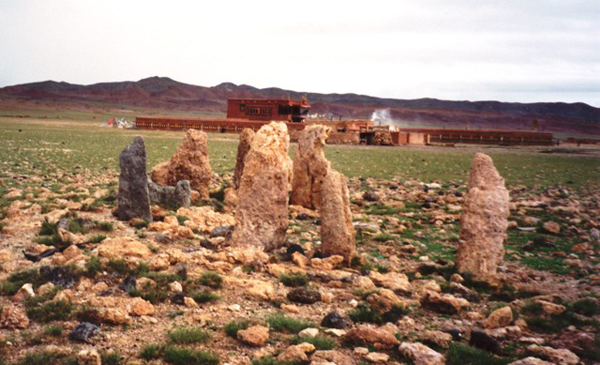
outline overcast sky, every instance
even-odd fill
[[[84,84],[113,81],[134,81],[151,76],[165,76],[190,84],[213,86],[226,81],[263,88],[274,86],[299,91],[353,93],[408,99],[426,97],[457,100],[546,101],[585,102],[600,108],[600,0],[487,0],[301,1],[226,1],[0,0],[0,86],[47,80]]]

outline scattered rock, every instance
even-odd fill
[[[448,333],[440,331],[426,330],[420,336],[420,340],[423,342],[435,345],[444,348],[448,348],[450,344],[453,340],[453,336]]]
[[[152,251],[145,245],[131,238],[120,237],[116,238],[105,239],[97,248],[99,256],[109,258],[122,258],[126,257],[146,258],[152,255]]]
[[[324,327],[338,329],[345,329],[346,327],[346,323],[344,319],[339,313],[335,312],[330,312],[325,316],[321,322],[321,326]]]
[[[210,236],[211,238],[218,237],[225,237],[226,239],[230,239],[234,230],[235,226],[233,225],[221,225],[216,227],[211,231]]]
[[[315,349],[314,345],[307,343],[300,343],[302,344],[294,345],[290,346],[280,354],[277,358],[278,361],[292,363],[299,363],[303,362],[308,361],[308,357],[306,354],[314,351]]]
[[[344,365],[355,365],[356,363],[352,357],[345,355],[339,351],[331,350],[323,351],[325,350],[319,350],[315,351],[311,357],[312,362],[319,364],[331,364],[331,363],[339,365],[343,364]]]
[[[369,361],[375,363],[387,363],[389,359],[389,355],[382,353],[376,352],[372,352],[368,354],[364,357]]]
[[[298,336],[301,338],[312,338],[318,335],[319,331],[319,329],[315,328],[306,328],[298,333]]]
[[[212,178],[212,171],[209,160],[207,146],[207,136],[205,132],[193,129],[189,129],[184,137],[181,145],[169,161],[161,163],[155,166],[152,171],[151,176],[152,181],[161,186],[175,186],[180,180],[188,180],[192,189],[198,191],[201,199],[209,199],[209,184]]]
[[[66,288],[71,288],[75,284],[77,279],[76,275],[72,272],[70,268],[61,266],[54,267],[46,266],[42,266],[40,269],[40,274],[51,282],[55,285],[63,286],[61,287]]]
[[[128,308],[129,314],[137,316],[149,315],[153,315],[155,311],[154,306],[149,302],[140,298],[136,298],[129,304]]]
[[[28,283],[23,285],[11,299],[14,302],[21,302],[27,299],[35,296],[35,291],[34,293],[33,287],[31,283]]]
[[[411,285],[406,275],[402,273],[391,272],[384,274],[379,273],[375,271],[370,271],[369,276],[373,283],[378,286],[382,286],[395,292],[402,293],[409,293],[411,290]]]
[[[551,347],[533,344],[529,346],[528,345],[527,350],[533,353],[549,359],[555,364],[562,365],[572,365],[578,364],[580,359],[577,355],[570,351],[566,349],[555,349]]]
[[[237,339],[249,345],[258,347],[263,346],[269,338],[269,328],[263,326],[258,325],[252,326],[244,330],[239,330],[237,333]]]
[[[299,205],[308,208],[313,208],[320,209],[322,203],[321,192],[321,185],[330,168],[330,163],[325,157],[324,150],[325,142],[331,132],[331,128],[321,124],[308,125],[300,134],[298,145],[293,163],[293,176],[291,200],[292,204]]]
[[[344,261],[344,257],[340,255],[335,255],[324,258],[311,258],[311,267],[321,270],[333,270],[336,266],[340,264]]]
[[[29,325],[29,320],[24,309],[18,306],[4,305],[6,306],[2,306],[0,314],[0,326],[3,328],[15,329],[16,328],[27,328]]]
[[[87,343],[91,343],[91,339],[100,333],[100,327],[91,323],[87,322],[80,322],[72,331],[69,335],[69,338],[74,341],[84,342]]]
[[[542,360],[534,357],[529,357],[513,362],[507,365],[553,365],[553,363],[545,361]]]
[[[445,359],[443,355],[420,343],[416,342],[417,343],[402,342],[399,347],[399,351],[405,356],[409,358],[415,365],[445,365]]]
[[[291,290],[287,295],[288,300],[298,303],[307,304],[313,304],[321,300],[321,295],[318,291],[306,288],[296,288]]]
[[[469,306],[469,302],[466,300],[461,298],[457,298],[449,294],[444,294],[442,295],[436,292],[431,291],[427,291],[421,299],[421,305],[426,308],[433,310],[440,313],[447,314],[456,314],[461,312],[461,311]]]
[[[102,364],[102,360],[100,354],[94,349],[82,349],[77,355],[77,363],[80,365],[100,365]]]
[[[344,338],[352,343],[361,344],[367,344],[379,349],[389,349],[399,345],[399,341],[396,338],[394,333],[384,326],[378,327],[368,324],[359,324],[351,329]]]
[[[320,185],[320,204],[322,251],[325,255],[341,255],[347,263],[355,252],[355,235],[354,228],[352,224],[352,213],[350,209],[349,193],[346,178],[338,172],[330,169],[323,178],[322,185]]]
[[[279,247],[285,243],[285,236],[288,225],[288,200],[291,187],[292,167],[291,161],[288,155],[289,137],[286,125],[282,123],[273,122],[268,125],[262,127],[256,134],[252,141],[250,149],[244,160],[244,172],[241,178],[236,209],[236,225],[233,235],[233,241],[239,244],[251,244],[266,250],[271,250]]]
[[[121,283],[119,286],[120,289],[126,292],[129,292],[136,289],[136,279],[135,275],[128,275]]]
[[[560,225],[557,223],[552,221],[548,221],[543,224],[543,229],[548,232],[553,234],[558,235],[560,232]]]
[[[146,151],[143,137],[136,136],[132,144],[127,147],[121,152],[120,159],[120,170],[118,200],[118,215],[120,220],[129,220],[133,218],[137,218],[152,221],[152,216],[150,208],[150,204],[146,166]]]
[[[486,320],[485,325],[486,328],[495,328],[508,326],[512,322],[513,318],[512,309],[508,306],[504,307],[496,310],[490,314]]]
[[[504,242],[508,225],[509,207],[509,195],[504,183],[504,179],[499,175],[490,157],[481,153],[477,153],[471,165],[467,194],[465,198],[461,219],[460,238],[456,258],[456,266],[459,272],[471,274],[475,280],[484,281],[496,280],[498,265],[502,262],[504,254]]]
[[[501,348],[498,342],[484,331],[480,330],[472,330],[470,339],[469,344],[476,347],[494,353],[496,352]]]
[[[172,209],[183,207],[189,207],[191,202],[191,187],[188,180],[181,180],[177,182],[175,186],[161,186],[148,179],[148,185],[150,202],[153,204],[157,204],[164,207],[168,207]]]

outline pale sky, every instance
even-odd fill
[[[492,100],[526,102],[547,101],[584,102],[600,108],[600,0],[478,0],[312,1],[263,1],[39,0],[0,0],[0,86],[50,80],[82,84],[117,81],[133,81],[152,76],[166,76],[182,82],[205,86],[213,86],[225,81],[262,88],[274,86],[299,91],[329,93],[355,93],[404,99],[428,97],[452,100]]]

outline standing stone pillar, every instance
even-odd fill
[[[504,242],[507,236],[506,231],[508,226],[509,208],[509,195],[503,179],[496,169],[491,158],[484,154],[477,152],[471,166],[467,193],[465,197],[461,218],[460,237],[456,258],[456,266],[459,272],[470,274],[475,280],[491,282],[496,279],[498,265],[502,262],[504,254]]]
[[[292,194],[291,198],[292,204],[299,205],[309,209],[318,208],[321,200],[320,198],[321,184],[330,167],[329,161],[325,158],[324,151],[326,140],[331,132],[331,128],[327,126],[318,124],[314,124],[306,127],[300,134],[298,145],[293,164],[293,173]]]
[[[118,216],[120,220],[129,220],[133,218],[144,219],[148,221],[152,221],[152,216],[150,206],[148,183],[146,164],[146,151],[143,137],[136,136],[132,144],[126,147],[122,152],[120,156],[120,170],[118,200]]]
[[[240,138],[237,151],[236,165],[234,173],[233,182],[234,188],[238,189],[240,184],[240,180],[243,173],[244,167],[244,160],[246,156],[250,149],[252,140],[255,134],[253,130],[249,128],[244,128],[240,134]]]
[[[181,180],[188,180],[192,189],[199,191],[201,199],[209,199],[209,187],[212,177],[212,169],[209,162],[207,142],[208,138],[206,132],[190,129],[186,133],[182,143],[169,161],[161,163],[155,166],[151,173],[151,177],[152,181],[161,186],[176,186],[177,182]]]
[[[285,123],[271,122],[256,133],[252,141],[251,146],[244,160],[244,167],[240,182],[236,212],[236,224],[232,239],[238,245],[249,244],[259,247],[264,250],[270,250],[280,247],[285,241],[285,236],[288,225],[288,204],[292,175],[292,162],[288,155],[289,143],[289,135]]]
[[[355,234],[352,222],[352,214],[350,208],[349,192],[346,179],[342,174],[334,170],[330,169],[324,178],[320,187],[321,191],[320,199],[321,235],[323,253],[327,255],[342,255],[347,263],[355,252]]]

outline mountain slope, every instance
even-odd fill
[[[275,98],[290,97],[296,99],[306,96],[312,105],[311,113],[326,114],[345,118],[369,119],[374,110],[389,108],[391,116],[396,123],[403,126],[426,126],[442,128],[474,128],[531,130],[533,125],[537,125],[540,130],[571,133],[600,134],[600,109],[581,103],[509,103],[494,101],[450,101],[428,98],[409,100],[383,98],[354,94],[327,94],[298,92],[274,87],[261,89],[246,85],[241,85],[225,82],[213,87],[206,87],[187,84],[164,77],[151,77],[135,82],[129,81],[79,85],[62,82],[48,81],[5,87],[0,89],[0,100],[9,100],[21,102],[42,101],[54,104],[103,103],[118,106],[134,106],[146,108],[161,108],[173,110],[199,110],[225,113],[227,98]]]

